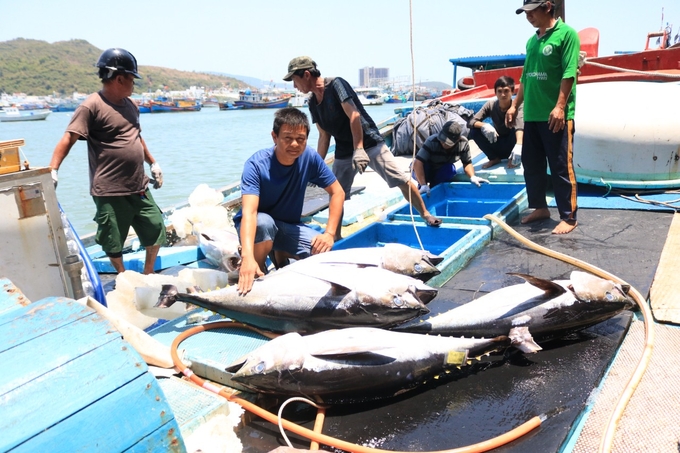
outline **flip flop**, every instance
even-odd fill
[[[430,216],[424,217],[424,219],[428,226],[434,227],[438,227],[442,224],[442,220],[432,215],[428,215]]]

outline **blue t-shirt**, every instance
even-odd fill
[[[322,188],[326,188],[336,181],[334,174],[315,150],[307,146],[304,152],[296,159],[295,163],[289,166],[284,166],[275,158],[274,147],[261,150],[252,155],[245,163],[241,181],[241,195],[257,195],[259,199],[258,212],[268,213],[275,220],[296,224],[300,222],[305,193],[308,181]],[[241,220],[242,214],[240,210],[234,218],[235,223]]]
[[[341,159],[353,157],[354,145],[349,119],[343,109],[341,104],[351,100],[360,114],[363,133],[363,145],[366,150],[384,141],[373,119],[368,115],[355,92],[343,78],[324,78],[324,92],[322,101],[318,103],[314,94],[310,98],[308,104],[313,123],[317,123],[322,129],[330,134],[335,140],[335,157]]]

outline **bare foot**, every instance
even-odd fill
[[[521,163],[517,164],[518,165],[513,165],[511,161],[512,160],[508,160],[508,162],[506,166],[506,168],[511,169],[517,168],[521,167]]]
[[[550,218],[550,212],[548,208],[539,208],[541,209],[536,209],[530,214],[526,216],[521,219],[521,224],[525,224],[533,222]]]
[[[577,220],[563,220],[553,229],[552,234],[566,234],[570,232],[576,228],[577,224]]]
[[[429,213],[423,216],[422,216],[428,226],[434,227],[438,227],[442,224],[442,220]]]
[[[484,164],[483,164],[481,168],[485,169],[493,166],[496,165],[501,162],[501,159],[494,159],[490,160]]]

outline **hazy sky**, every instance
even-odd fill
[[[411,64],[410,25],[411,13],[415,81],[439,81],[453,84],[453,70],[449,59],[471,56],[522,53],[527,39],[534,30],[522,15],[515,15],[514,10],[522,4],[521,0],[412,0],[412,5],[406,0],[250,0],[197,0],[190,2],[147,0],[120,0],[96,3],[91,0],[0,0],[0,42],[22,37],[52,42],[74,39],[84,39],[102,50],[111,47],[123,47],[135,55],[140,65],[152,65],[190,71],[213,71],[254,77],[282,84],[289,60],[297,55],[309,55],[316,60],[323,76],[343,76],[353,85],[358,84],[358,69],[367,66],[390,68],[390,77],[411,77]],[[600,56],[619,51],[642,50],[647,32],[656,31],[666,22],[673,24],[673,37],[680,27],[680,0],[566,0],[566,21],[577,30],[592,26],[600,30]]]

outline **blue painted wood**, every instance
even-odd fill
[[[91,352],[68,361],[71,357],[66,357],[63,365],[47,372],[39,377],[3,395],[2,411],[3,415],[0,419],[0,451],[11,449],[60,422],[119,388],[124,386],[147,371],[146,365],[135,351],[124,340],[120,339],[108,343]],[[101,412],[124,410],[119,408],[105,406],[100,408]],[[17,364],[26,368],[41,367],[39,363],[33,362],[26,364]],[[55,344],[65,339],[58,332],[53,335]],[[130,402],[130,406],[136,406],[136,400]]]
[[[1,417],[0,422],[0,451],[119,451],[144,449],[148,451],[186,451],[176,420],[159,384],[151,374],[140,356],[107,321],[90,309],[70,299],[60,298],[47,298],[0,315],[0,360],[12,365],[6,369],[0,382]]]
[[[111,329],[109,324],[93,313],[91,315],[78,319],[74,322],[64,325],[59,329],[35,337],[36,328],[28,325],[24,326],[19,323],[10,323],[0,327],[0,343],[5,347],[4,341],[17,343],[22,332],[30,333],[31,341],[24,341],[11,348],[7,348],[0,356],[4,362],[14,364],[3,372],[3,377],[0,381],[0,395],[3,395],[24,385],[39,377],[60,367],[66,362],[75,359],[121,337],[119,332]]]
[[[5,314],[29,304],[30,302],[16,286],[12,282],[12,281],[6,278],[0,278],[0,317]]]
[[[165,453],[169,452],[176,453],[182,453],[186,452],[186,448],[180,436],[178,436],[179,426],[174,418],[171,422],[158,429],[129,449],[125,450],[126,453]]]
[[[154,271],[162,270],[173,266],[186,264],[206,258],[198,246],[178,246],[176,247],[161,247],[158,255],[154,264]],[[143,272],[145,260],[145,251],[141,250],[136,252],[123,254],[123,261],[126,269],[138,272]],[[115,273],[115,270],[107,257],[93,259],[94,268],[101,273]]]
[[[180,452],[185,450],[176,420],[168,408],[166,399],[156,379],[146,372],[129,383],[98,400],[54,426],[25,442],[12,451],[17,453],[42,452],[55,451],[55,445],[59,446],[57,450],[72,453],[139,451],[142,446],[146,452],[153,451],[163,452],[172,451]],[[107,411],[102,408],[117,408]]]
[[[56,297],[58,298],[47,298],[0,316],[0,353],[10,348],[32,340],[51,331],[57,330],[84,317],[92,316],[95,312],[71,299]]]

